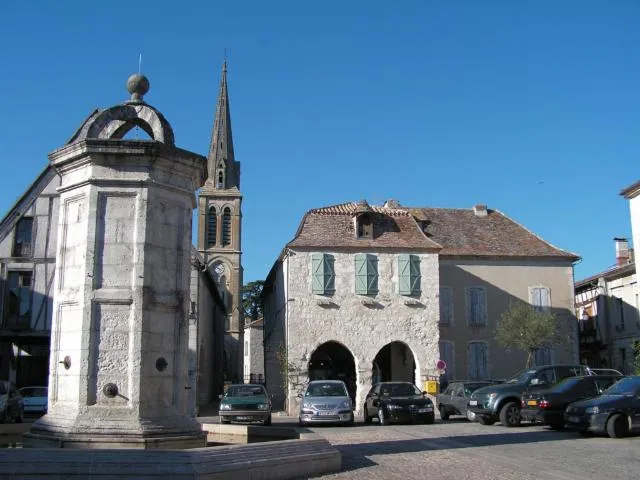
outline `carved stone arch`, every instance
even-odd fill
[[[173,131],[169,123],[159,111],[146,104],[140,103],[136,104],[127,104],[115,106],[101,111],[93,112],[68,143],[72,143],[90,138],[101,139],[121,139],[128,131],[137,126],[141,128],[154,140],[173,147],[175,143]]]

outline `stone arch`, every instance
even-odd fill
[[[307,364],[309,380],[319,380],[323,379],[338,380],[344,380],[350,396],[355,405],[357,379],[356,360],[352,352],[343,344],[335,340],[331,340],[318,345],[311,355]]]
[[[128,131],[137,126],[146,132],[153,140],[174,147],[175,143],[173,131],[169,123],[159,111],[144,103],[118,105],[104,110],[95,110],[85,121],[67,144],[87,139],[122,139]]]
[[[421,380],[417,376],[417,362],[416,357],[411,348],[405,343],[401,341],[392,341],[381,348],[375,356],[371,366],[372,370],[372,381],[407,381],[416,384]],[[378,377],[374,379],[374,375]]]

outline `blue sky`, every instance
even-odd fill
[[[236,156],[242,162],[244,281],[264,278],[284,245],[291,239],[305,210],[365,198],[376,205],[392,197],[407,206],[468,208],[479,202],[498,209],[555,245],[583,256],[575,271],[578,279],[608,268],[615,262],[613,236],[631,237],[628,205],[618,191],[639,179],[640,125],[640,2],[629,0],[503,1],[334,1],[312,2],[218,1],[58,2],[5,0],[0,6],[0,50],[3,66],[0,78],[0,156],[6,172],[0,179],[0,209],[5,213],[47,164],[47,153],[64,144],[92,109],[126,101],[125,81],[138,67],[139,54],[152,87],[144,100],[161,110],[173,125],[177,146],[207,155],[224,50],[228,51],[230,100]]]

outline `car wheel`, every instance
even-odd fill
[[[476,417],[478,421],[481,425],[489,426],[494,424],[497,420],[492,417],[488,416],[477,415]]]
[[[444,405],[440,404],[438,408],[439,409],[440,417],[443,420],[448,420],[449,418],[449,414],[448,414]]]
[[[628,436],[629,432],[629,427],[628,420],[626,416],[621,414],[613,414],[609,419],[606,426],[607,434],[612,438],[622,438]]]
[[[268,418],[263,421],[263,425],[266,426],[270,426],[272,423],[272,418],[270,414],[268,417]]]
[[[366,406],[365,404],[363,413],[364,419],[364,423],[367,424],[371,424],[372,422],[372,417],[369,416],[368,411]]]
[[[475,422],[476,420],[476,414],[468,409],[466,411],[466,417],[469,422]]]
[[[388,425],[388,419],[386,414],[383,409],[381,405],[378,410],[378,414],[379,424],[382,425]]]
[[[521,422],[521,418],[520,409],[516,402],[507,402],[502,408],[499,415],[502,425],[508,427],[515,427],[519,426]]]

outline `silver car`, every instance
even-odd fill
[[[302,400],[299,416],[299,423],[301,426],[315,423],[338,423],[352,425],[354,422],[353,405],[343,381],[337,380],[316,380],[309,383],[303,396],[301,393],[299,396]]]

